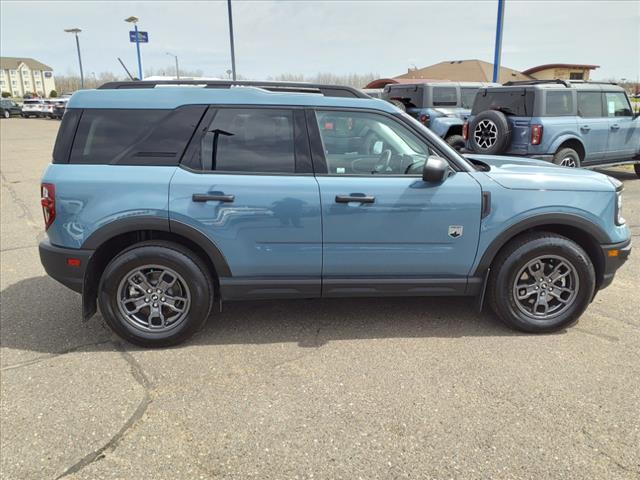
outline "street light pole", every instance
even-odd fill
[[[501,61],[502,43],[503,24],[504,16],[504,5],[506,0],[498,0],[498,5],[497,22],[496,29],[495,50],[494,54],[493,75],[493,83],[498,82]]]
[[[78,28],[73,28],[69,29],[65,29],[64,31],[68,33],[73,33],[75,36],[79,64],[80,72],[80,77],[81,89],[85,88],[84,87],[84,82],[83,69],[82,65],[81,56],[78,32],[79,34],[82,30]]]
[[[180,79],[179,68],[178,60],[178,56],[171,53],[170,52],[166,52],[167,55],[172,56],[175,58],[176,77],[177,81],[178,80]]]
[[[137,23],[139,19],[134,16],[132,16],[125,19],[125,22],[132,23],[134,24],[135,38],[138,65],[139,73],[139,80],[143,80],[141,57],[140,49],[139,36],[138,30]]]
[[[232,69],[231,67],[233,81],[236,81],[235,53],[234,48],[234,39],[233,28],[232,11],[231,0],[227,0],[228,12],[229,29],[230,37],[230,45],[231,55]]]

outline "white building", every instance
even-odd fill
[[[27,93],[36,94],[43,97],[48,97],[51,91],[56,89],[52,68],[45,64],[30,58],[4,57],[0,57],[0,92],[10,92],[12,97],[22,97]]]

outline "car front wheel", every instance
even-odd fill
[[[146,347],[163,347],[178,344],[193,335],[206,322],[213,304],[214,284],[207,269],[201,266],[203,262],[194,253],[178,244],[162,241],[147,241],[135,245],[119,254],[107,266],[100,281],[98,300],[102,315],[114,332],[129,342]]]
[[[489,302],[493,310],[504,323],[518,330],[535,333],[556,331],[576,322],[589,304],[596,287],[595,273],[593,265],[589,257],[581,247],[570,239],[553,233],[541,232],[522,235],[513,240],[502,250],[493,263],[495,269],[491,273],[488,286]]]
[[[637,176],[640,178],[640,163],[636,163],[635,165],[634,163],[634,170]]]
[[[574,168],[577,168],[581,166],[581,162],[579,154],[575,150],[571,148],[562,148],[556,152],[553,158],[553,163],[557,165]]]
[[[7,110],[6,109],[3,113],[3,117],[6,119],[10,118],[10,112]]]

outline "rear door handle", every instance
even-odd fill
[[[335,200],[336,203],[348,203],[352,202],[365,203],[375,203],[375,196],[369,196],[362,194],[352,194],[350,195],[336,195]]]
[[[612,126],[611,124],[611,129],[614,130],[616,130],[620,128],[621,127],[617,124],[613,124]]]
[[[216,201],[225,202],[229,203],[234,201],[235,197],[234,195],[216,194],[192,194],[192,202],[199,202]]]

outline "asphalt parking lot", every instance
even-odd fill
[[[349,299],[227,304],[194,339],[177,348],[145,351],[122,342],[110,333],[99,316],[84,324],[80,318],[80,297],[44,275],[36,247],[43,234],[38,181],[49,160],[59,122],[51,120],[0,120],[1,196],[1,322],[0,327],[1,405],[1,473],[6,479],[197,478],[269,479],[522,478],[628,479],[640,477],[640,257],[635,251],[610,288],[600,293],[577,326],[556,334],[535,336],[516,333],[499,324],[490,313],[476,314],[473,299]],[[607,170],[626,184],[624,213],[638,243],[640,235],[640,181],[628,169]]]

